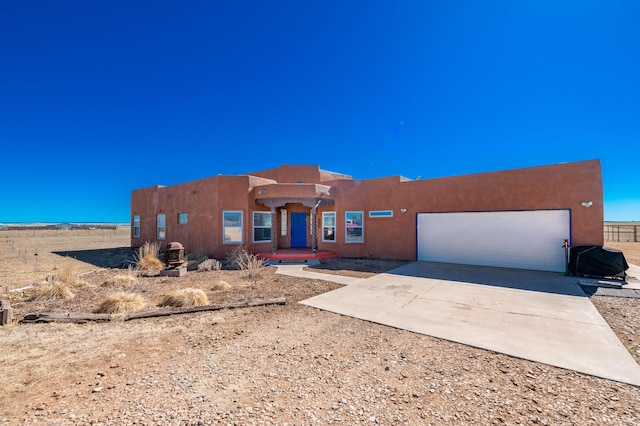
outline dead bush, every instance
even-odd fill
[[[230,268],[240,270],[244,269],[245,265],[247,264],[248,260],[249,253],[244,246],[239,245],[234,248],[227,256],[227,262]]]
[[[204,306],[209,304],[208,298],[205,292],[201,289],[188,288],[184,289],[178,290],[164,296],[162,301],[159,306],[181,307],[192,306]]]
[[[238,246],[228,255],[228,261],[231,266],[244,272],[243,278],[250,281],[255,284],[262,275],[265,267],[265,261],[257,257],[252,253],[248,252],[244,246]]]
[[[212,271],[217,271],[221,270],[222,266],[221,262],[220,262],[216,259],[207,259],[198,264],[197,269],[200,272],[214,270]]]
[[[95,313],[118,314],[128,313],[143,308],[145,305],[144,301],[141,295],[135,293],[119,292],[110,295],[103,301],[95,312]]]
[[[220,280],[216,283],[215,283],[211,289],[211,290],[215,291],[220,290],[226,290],[230,288],[231,288],[231,286],[228,282],[221,280]]]
[[[51,282],[53,283],[48,283],[35,287],[29,299],[31,301],[49,302],[58,300],[74,298],[74,293],[70,289],[68,285],[62,282]]]

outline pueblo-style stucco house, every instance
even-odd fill
[[[420,260],[565,272],[565,239],[570,246],[603,245],[603,190],[599,160],[424,180],[412,180],[397,176],[361,180],[308,165],[288,165],[238,176],[221,175],[170,186],[156,186],[134,190],[131,199],[132,228],[131,245],[137,247],[148,241],[159,241],[162,246],[171,241],[181,242],[187,251],[199,251],[220,259],[225,258],[238,244],[267,258],[276,259],[279,253],[302,253],[308,259],[336,256]]]

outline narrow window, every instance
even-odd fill
[[[322,236],[322,241],[327,242],[335,242],[336,240],[335,228],[336,222],[336,212],[322,212],[322,227],[323,231]]]
[[[224,237],[223,244],[243,244],[243,211],[223,211],[223,235]]]
[[[164,214],[158,214],[157,217],[157,239],[160,240],[165,240],[166,238],[166,215]]]
[[[352,242],[364,242],[363,221],[363,211],[347,211],[345,214],[345,242],[349,243]]]
[[[188,213],[179,213],[178,216],[178,224],[187,224],[188,222]]]
[[[286,237],[287,233],[287,210],[283,208],[281,210],[280,220],[281,224],[281,235]]]
[[[271,222],[272,218],[270,212],[253,212],[253,242],[257,243],[262,242],[271,242]]]
[[[135,238],[139,238],[140,236],[140,216],[138,215],[134,215],[133,218],[133,237]]]
[[[393,217],[393,210],[371,210],[373,211],[369,211],[369,218],[388,218]]]

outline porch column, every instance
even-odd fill
[[[277,211],[275,206],[271,206],[271,253],[275,255],[277,248],[277,241],[278,237],[277,228]]]
[[[317,208],[319,203],[316,203],[311,209],[310,215],[311,215],[310,219],[310,223],[311,245],[312,253],[317,253],[317,237],[316,233],[317,223]]]

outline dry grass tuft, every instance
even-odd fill
[[[137,279],[133,274],[130,273],[126,275],[119,274],[109,278],[101,285],[104,287],[130,288],[137,283]]]
[[[228,282],[221,280],[218,281],[218,282],[214,284],[211,290],[215,291],[218,290],[226,290],[230,288],[231,288],[231,286]]]
[[[62,283],[74,288],[85,288],[90,285],[86,282],[79,279],[77,274],[73,270],[70,266],[66,265],[60,269],[55,271],[51,278],[54,283]]]
[[[139,247],[135,256],[138,269],[145,271],[159,271],[164,268],[164,264],[159,260],[160,246],[159,242],[146,242],[141,246]]]
[[[164,264],[157,258],[150,255],[148,255],[138,261],[138,268],[143,271],[159,271],[164,268]]]
[[[59,300],[74,298],[74,293],[72,292],[67,284],[60,282],[54,282],[41,285],[35,288],[28,300],[32,301],[49,302]]]
[[[105,299],[96,310],[95,313],[120,314],[131,312],[143,308],[145,305],[144,301],[141,295],[134,293],[120,292],[112,294]]]
[[[209,271],[214,270],[212,271],[217,271],[221,270],[222,266],[222,264],[216,259],[207,259],[198,264],[197,269],[200,272]]]
[[[187,288],[185,289],[177,290],[165,296],[159,306],[181,307],[192,306],[204,306],[209,304],[208,298],[205,292],[201,289]]]

